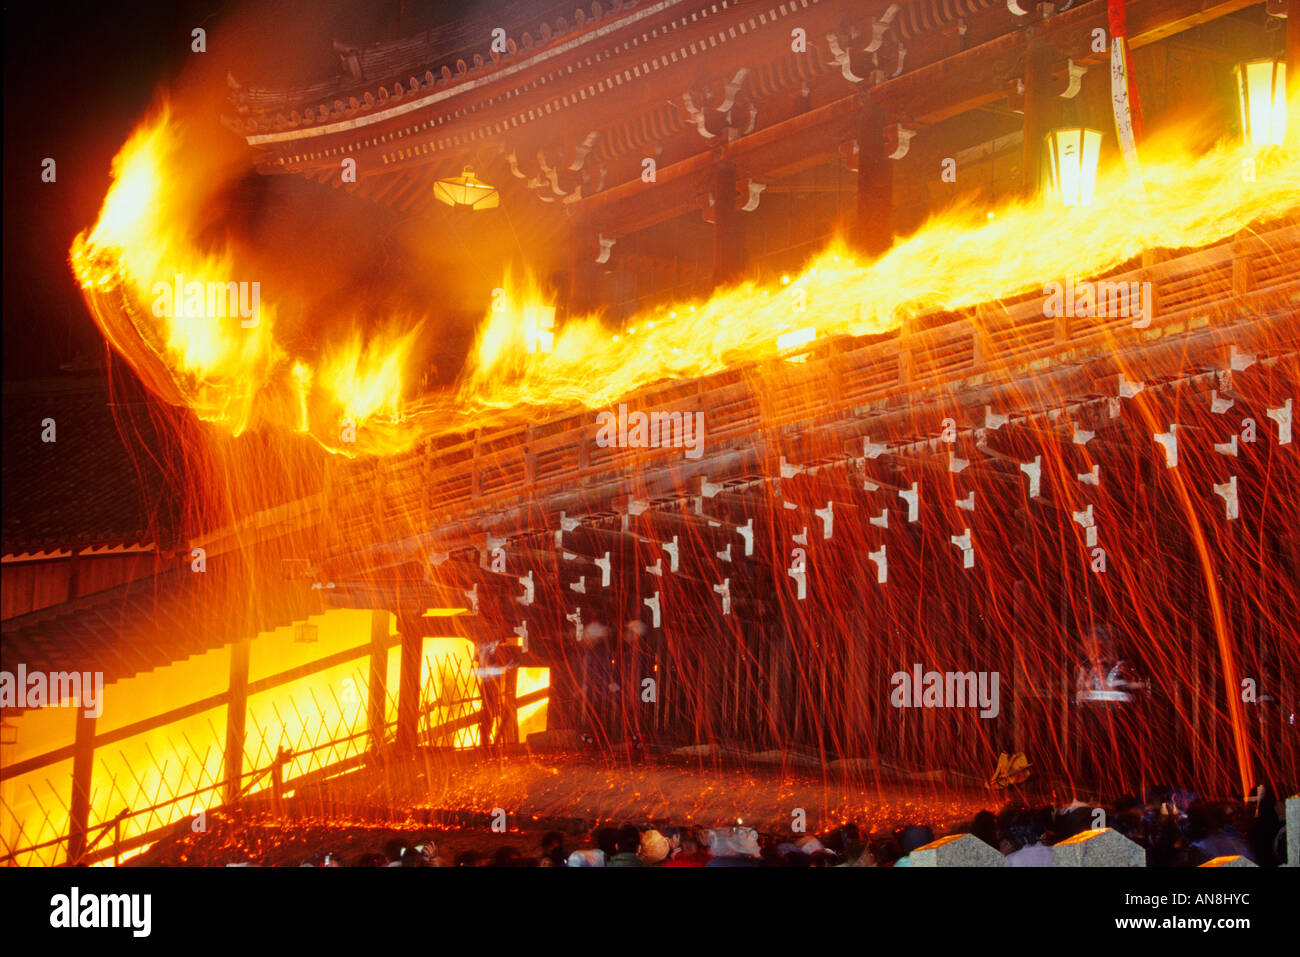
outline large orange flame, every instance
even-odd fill
[[[573,318],[552,330],[553,307],[530,277],[507,281],[482,321],[477,340],[454,391],[416,397],[407,388],[419,322],[395,316],[377,336],[346,329],[315,358],[297,354],[277,337],[276,313],[287,304],[263,297],[260,319],[252,328],[238,316],[214,316],[197,309],[159,316],[157,290],[178,276],[219,283],[248,281],[232,248],[204,251],[195,239],[197,214],[213,197],[183,172],[187,158],[177,120],[166,107],[134,133],[114,163],[114,180],[96,225],[74,241],[71,261],[104,334],[160,395],[238,433],[258,418],[277,428],[309,433],[329,450],[351,455],[392,453],[410,448],[422,438],[536,407],[603,406],[657,379],[705,375],[731,365],[775,356],[792,342],[887,331],[909,316],[929,310],[954,310],[1026,294],[1052,280],[1101,274],[1149,249],[1200,247],[1293,209],[1300,194],[1300,163],[1293,146],[1257,156],[1248,146],[1223,142],[1200,156],[1189,155],[1176,132],[1146,146],[1141,181],[1115,169],[1101,171],[1094,204],[1064,212],[1044,202],[1010,202],[991,212],[964,207],[942,212],[875,261],[866,261],[837,241],[813,260],[800,276],[774,289],[745,284],[719,290],[706,301],[662,305],[615,333],[594,316]]]

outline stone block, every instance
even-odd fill
[[[1146,850],[1110,827],[1084,831],[1053,846],[1053,867],[1146,867]]]
[[[945,837],[911,851],[910,864],[914,867],[1001,867],[1004,863],[1003,855],[972,834],[966,833]]]
[[[1288,797],[1285,803],[1285,811],[1287,840],[1287,866],[1292,867],[1300,867],[1300,795]]]

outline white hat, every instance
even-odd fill
[[[757,832],[751,827],[732,827],[724,829],[712,829],[708,831],[708,842],[711,854],[716,857],[747,857],[758,856],[761,852]]]
[[[566,862],[568,867],[605,867],[605,855],[602,849],[580,849],[572,852]]]
[[[667,838],[656,829],[650,829],[642,832],[638,856],[642,862],[649,865],[657,864],[666,859],[669,853],[669,844]]]

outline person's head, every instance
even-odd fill
[[[897,839],[900,851],[903,856],[910,855],[913,851],[934,841],[933,829],[926,825],[912,825],[901,828],[897,835]]]
[[[401,862],[406,855],[411,852],[408,844],[405,840],[398,838],[394,838],[385,844],[385,855],[389,863],[396,862]]]
[[[680,832],[679,839],[679,846],[681,854],[688,854],[693,855],[698,854],[705,845],[701,843],[696,832],[690,829],[687,829]]]
[[[612,856],[619,851],[617,847],[619,837],[619,833],[618,829],[606,827],[598,829],[594,836],[595,842],[600,850],[602,850],[607,858]]]
[[[519,859],[519,855],[517,849],[513,847],[500,847],[494,854],[492,860],[492,866],[501,867],[516,866]]]
[[[719,828],[711,830],[708,837],[710,854],[715,857],[757,857],[762,852],[758,835],[754,828],[743,826],[733,826],[728,828]]]
[[[651,828],[641,833],[639,847],[637,853],[642,862],[648,865],[655,865],[660,863],[668,857],[670,849],[668,841],[658,830]]]
[[[998,848],[997,824],[995,815],[991,811],[983,810],[976,814],[972,822],[970,833],[994,849]]]
[[[458,854],[454,861],[454,866],[459,867],[473,867],[480,866],[483,859],[481,854],[472,850],[467,850]]]
[[[638,828],[631,824],[622,826],[617,832],[616,845],[617,853],[636,853],[640,846],[641,834]]]
[[[1008,828],[1011,844],[1017,850],[1040,843],[1043,836],[1043,830],[1040,819],[1030,812],[1026,810],[1016,814],[1011,821]]]

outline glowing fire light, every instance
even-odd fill
[[[1243,134],[1248,142],[1254,147],[1279,146],[1284,142],[1287,120],[1286,81],[1286,63],[1277,60],[1263,59],[1244,62],[1238,65],[1234,70],[1237,87]]]
[[[1066,208],[1091,205],[1096,184],[1102,134],[1096,130],[1076,128],[1054,130],[1046,136],[1045,160],[1049,174],[1050,192],[1054,200]]]
[[[615,334],[596,317],[572,317],[558,330],[548,328],[553,305],[530,276],[504,279],[505,299],[487,314],[455,389],[413,400],[405,389],[420,320],[394,316],[367,337],[352,327],[330,335],[313,356],[297,353],[277,337],[276,314],[290,304],[264,295],[260,324],[244,329],[237,320],[182,318],[152,315],[150,288],[159,276],[238,277],[239,259],[231,248],[205,253],[195,238],[197,213],[211,199],[210,184],[183,175],[185,143],[176,119],[165,109],[134,133],[114,164],[114,180],[97,224],[73,242],[72,262],[97,321],[108,339],[158,395],[238,434],[253,423],[253,410],[270,425],[309,434],[325,448],[348,455],[400,453],[425,438],[541,407],[603,406],[656,380],[702,376],[744,362],[774,358],[788,346],[776,336],[799,310],[801,336],[863,335],[895,329],[905,316],[929,310],[956,310],[1023,294],[1054,277],[1102,274],[1148,249],[1207,246],[1258,220],[1290,212],[1300,192],[1300,165],[1285,147],[1258,164],[1256,180],[1243,190],[1239,170],[1251,147],[1224,142],[1200,156],[1189,156],[1178,130],[1144,143],[1145,183],[1132,182],[1118,170],[1093,172],[1100,134],[1085,130],[1053,132],[1053,176],[1064,202],[1077,202],[1067,225],[1051,204],[1013,200],[994,211],[960,208],[942,212],[873,262],[835,242],[798,277],[784,276],[774,290],[747,284],[718,290],[706,301],[656,309],[653,324],[633,316],[636,337]],[[340,438],[340,423],[357,427],[354,441]],[[1108,202],[1087,204],[1094,191]]]

